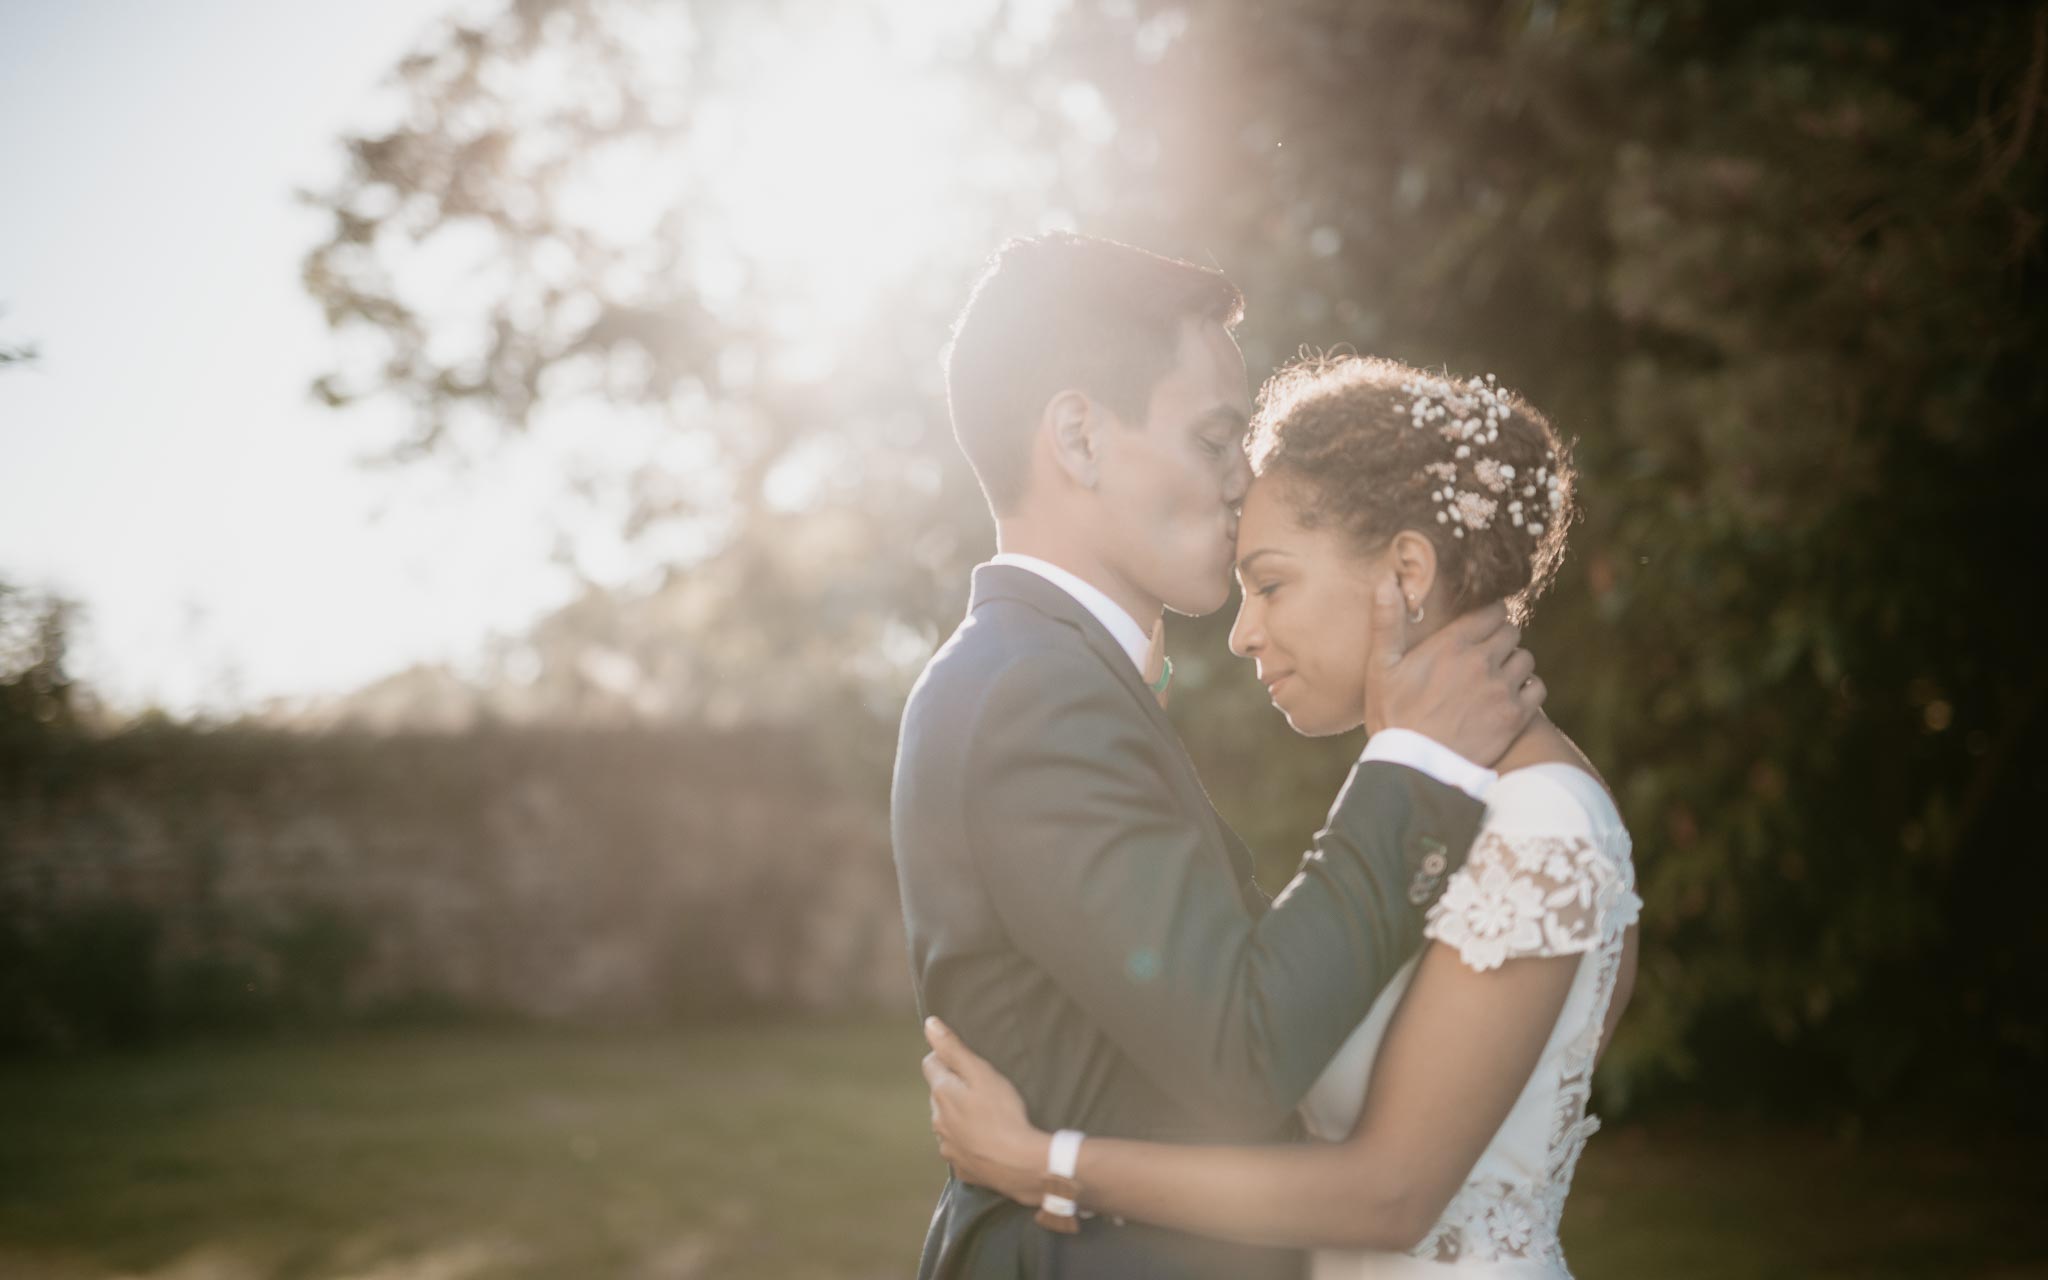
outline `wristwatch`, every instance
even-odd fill
[[[1083,1191],[1076,1178],[1079,1151],[1085,1135],[1077,1130],[1060,1130],[1053,1135],[1049,1148],[1041,1206],[1035,1215],[1035,1221],[1043,1228],[1065,1234],[1076,1234],[1079,1230],[1079,1200]]]

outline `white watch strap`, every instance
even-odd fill
[[[1085,1134],[1080,1131],[1067,1129],[1056,1132],[1051,1139],[1048,1156],[1048,1172],[1066,1178],[1075,1178],[1079,1153]]]
[[[1052,1136],[1048,1152],[1047,1169],[1050,1174],[1069,1180],[1074,1179],[1078,1163],[1078,1157],[1084,1134],[1074,1130],[1059,1130]],[[1049,1191],[1043,1196],[1042,1207],[1045,1212],[1060,1217],[1072,1218],[1078,1214],[1078,1206],[1073,1199]]]

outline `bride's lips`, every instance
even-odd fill
[[[1276,697],[1278,687],[1291,676],[1292,672],[1283,672],[1271,675],[1265,675],[1261,677],[1262,681],[1268,689],[1269,697]]]

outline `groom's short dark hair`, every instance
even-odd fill
[[[1232,329],[1242,316],[1242,293],[1222,272],[1103,239],[1067,233],[1009,240],[997,251],[978,279],[956,323],[945,357],[948,397],[954,432],[996,514],[1013,511],[1025,492],[1031,437],[1046,403],[1063,390],[1081,390],[1131,422],[1143,420],[1154,385],[1173,367],[1181,324],[1188,318],[1210,319]]]

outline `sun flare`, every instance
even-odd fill
[[[861,322],[891,287],[911,276],[934,250],[986,232],[988,210],[975,193],[991,176],[1015,177],[1020,159],[1005,156],[984,97],[935,64],[926,50],[871,22],[828,19],[795,32],[783,28],[731,43],[697,66],[715,82],[693,93],[687,123],[654,145],[616,147],[580,158],[556,192],[560,209],[613,242],[649,236],[669,220],[705,300],[715,306],[745,297],[786,334],[842,331]]]

